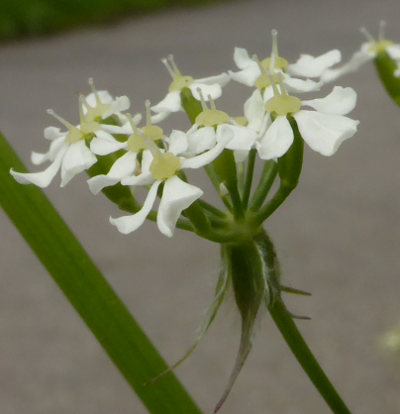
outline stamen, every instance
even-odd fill
[[[133,133],[137,135],[141,135],[140,134],[135,123],[131,114],[130,113],[126,113],[126,115],[130,124],[132,128]]]
[[[253,60],[257,63],[262,74],[266,75],[269,78],[271,86],[272,86],[275,97],[276,96],[280,95],[278,88],[277,88],[274,80],[269,70],[268,70],[264,67],[256,54],[255,53],[252,57]]]
[[[74,130],[77,129],[76,127],[64,119],[62,118],[51,109],[47,109],[46,113],[47,112],[50,115],[54,117],[68,129],[70,130]]]
[[[210,102],[210,106],[211,110],[216,110],[216,106],[215,103],[210,94],[208,94],[208,99]]]
[[[83,94],[79,94],[79,114],[80,124],[82,125],[85,121],[85,115],[83,109],[83,105],[85,105],[88,109],[88,105]]]
[[[95,87],[94,81],[92,77],[90,77],[89,80],[89,84],[93,93],[95,96],[95,97],[97,104],[101,104],[100,96],[99,96],[98,92]]]
[[[176,64],[174,60],[174,58],[172,54],[169,54],[168,56],[168,60],[173,70],[177,76],[182,76],[182,75]]]
[[[145,102],[146,114],[146,126],[152,126],[151,117],[151,112],[150,110],[151,104],[150,100],[147,99]]]
[[[162,61],[162,62],[165,66],[167,70],[172,78],[173,80],[176,76],[174,72],[167,59],[165,58],[164,58],[160,60]]]
[[[367,39],[370,43],[376,43],[376,40],[374,38],[368,31],[365,27],[361,27],[360,30],[360,31]]]
[[[205,102],[205,100],[201,90],[202,89],[198,87],[197,89],[196,89],[200,97],[200,99],[203,112],[204,111],[208,110],[208,108]]]
[[[273,56],[279,56],[278,50],[277,37],[278,33],[276,29],[272,29],[271,31],[272,41],[272,45],[271,60]],[[270,65],[272,66],[273,69],[274,67],[274,65]]]
[[[386,21],[382,20],[381,20],[379,24],[379,41],[385,40],[384,39],[385,32],[386,26]]]

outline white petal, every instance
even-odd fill
[[[182,211],[191,205],[192,203],[203,195],[203,191],[199,188],[183,181],[179,178],[174,176],[165,181],[165,182],[157,216],[157,224],[160,231],[162,233],[168,237],[172,237],[175,229],[176,223]]]
[[[90,144],[90,149],[94,154],[101,155],[107,155],[115,152],[119,150],[127,147],[127,142],[120,142],[115,139],[109,134],[103,131],[99,130],[96,135],[92,140]]]
[[[325,114],[319,112],[302,110],[293,115],[296,120],[301,135],[310,147],[314,150],[326,156],[330,156],[334,154],[342,142],[355,134],[359,121],[356,121],[344,116],[340,115]]]
[[[136,166],[137,152],[128,151],[123,155],[115,161],[107,175],[107,176],[119,179],[121,179],[130,175],[135,171]]]
[[[362,65],[372,59],[373,59],[374,55],[372,55],[361,50],[354,53],[350,60],[345,64],[333,69],[329,69],[324,72],[321,76],[321,80],[326,83],[331,82],[344,75],[358,70]]]
[[[225,143],[223,139],[210,150],[192,158],[182,159],[182,164],[181,168],[185,168],[194,169],[200,168],[212,162],[216,158],[217,158],[224,149],[225,147]]]
[[[109,92],[105,90],[100,90],[102,91],[97,91],[97,93],[100,99],[100,102],[104,104],[111,104],[113,100],[112,96]],[[97,99],[96,95],[92,92],[86,96],[86,102],[93,108],[97,106]]]
[[[24,184],[33,184],[39,187],[44,188],[48,186],[51,182],[57,173],[60,168],[62,160],[66,150],[65,146],[58,154],[53,162],[43,171],[35,173],[22,173],[16,172],[11,169],[10,172],[17,182]]]
[[[352,88],[348,87],[344,88],[345,87],[335,86],[330,94],[325,97],[325,98],[309,100],[303,100],[301,104],[310,106],[316,110],[321,112],[340,115],[344,115],[350,112],[355,108],[357,98],[357,94]]]
[[[252,65],[255,63],[253,59],[251,59],[246,49],[243,48],[235,47],[234,52],[233,59],[235,63],[239,69],[243,69],[250,65]]]
[[[229,74],[232,80],[236,81],[245,85],[252,87],[257,79],[260,75],[261,73],[259,68],[256,62],[253,61],[253,64],[248,66],[242,70],[237,72],[228,71]]]
[[[243,150],[247,151],[252,148],[257,138],[257,133],[253,130],[249,128],[241,126],[229,125],[224,125],[223,128],[231,131],[232,137],[226,144],[225,148],[233,150]],[[217,133],[219,132],[217,129]],[[218,128],[221,129],[221,127]]]
[[[222,89],[220,85],[216,84],[211,84],[211,85],[195,81],[189,87],[195,99],[200,100],[200,96],[198,90],[199,88],[201,91],[205,101],[208,101],[210,98],[214,100],[218,98],[222,95]]]
[[[289,93],[295,93],[312,92],[320,90],[321,86],[322,86],[322,82],[316,82],[310,79],[303,80],[301,79],[287,77],[284,79],[284,83]]]
[[[252,94],[246,101],[244,105],[244,114],[248,122],[247,127],[252,129],[255,131],[260,132],[263,124],[264,118],[266,116],[265,105],[260,92],[257,88]]]
[[[51,127],[46,127],[44,130],[44,137],[49,140],[54,140],[62,136],[64,136],[64,138],[67,134],[67,132],[60,132],[60,128],[49,126]]]
[[[309,77],[320,77],[325,70],[337,63],[341,61],[341,54],[339,50],[331,50],[322,55],[315,57],[310,55],[304,54],[300,55],[300,57],[297,62],[288,66],[288,73],[298,76]]]
[[[87,169],[94,164],[97,160],[95,156],[87,147],[83,139],[68,146],[62,161],[61,170],[61,187],[64,187],[74,176],[83,171]]]
[[[121,179],[121,184],[126,185],[136,185],[141,186],[148,185],[152,184],[155,180],[149,169],[153,160],[153,156],[149,150],[144,150],[142,153],[141,170],[143,171],[137,175],[132,175]]]
[[[33,164],[38,165],[39,165],[46,161],[52,161],[54,160],[61,149],[65,144],[65,135],[62,135],[57,138],[56,138],[51,142],[49,150],[47,153],[42,153],[32,152],[31,155],[31,160]]]
[[[151,122],[154,124],[158,123],[162,121],[168,117],[171,113],[172,112],[166,111],[164,112],[160,112],[155,115],[152,115],[151,118]]]
[[[186,135],[184,132],[177,130],[173,130],[170,135],[168,140],[169,144],[168,151],[175,155],[178,155],[186,151],[188,147],[188,140]]]
[[[390,57],[395,60],[400,60],[400,45],[398,44],[394,44],[387,47],[386,50]]]
[[[204,127],[198,129],[191,132],[192,128],[188,131],[187,135],[188,143],[188,148],[186,152],[187,156],[192,156],[200,154],[208,150],[213,147],[216,143],[216,135],[214,127]]]
[[[126,96],[119,96],[121,97],[116,97],[111,106],[112,107],[110,113],[108,113],[104,114],[104,118],[105,118],[113,114],[118,112],[122,112],[128,110],[130,106],[130,101],[128,97]]]
[[[118,178],[108,176],[108,175],[101,174],[88,179],[87,181],[89,188],[92,194],[97,195],[103,188],[117,184],[119,180]]]
[[[195,82],[197,83],[201,83],[210,85],[213,84],[217,84],[221,86],[222,87],[226,85],[230,80],[230,76],[226,73],[221,73],[221,74],[208,77],[204,78],[196,79]]]
[[[121,233],[126,234],[130,233],[134,231],[141,226],[150,212],[152,208],[155,201],[157,195],[157,191],[161,181],[155,181],[151,187],[149,191],[145,201],[141,209],[136,213],[132,215],[124,216],[118,218],[114,218],[110,217],[110,223],[116,226]]]
[[[278,158],[284,155],[293,143],[294,136],[293,131],[289,122],[285,116],[277,116],[271,125],[267,130],[263,138],[258,142],[257,148],[260,158],[266,160]]]
[[[164,99],[157,104],[151,107],[152,111],[157,112],[155,113],[166,112],[170,113],[172,112],[176,112],[182,110],[181,102],[180,93],[179,91],[172,91],[167,94]]]

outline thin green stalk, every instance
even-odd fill
[[[269,306],[269,311],[274,321],[292,352],[320,394],[331,409],[334,414],[352,414],[343,401],[315,358],[292,319],[280,297]]]
[[[247,210],[249,200],[250,196],[252,183],[253,179],[254,170],[256,157],[256,150],[252,149],[249,154],[247,169],[246,178],[243,193],[242,200],[243,210]]]
[[[220,187],[220,182],[215,172],[212,164],[207,164],[209,165],[204,166],[204,168],[210,180],[221,199],[228,211],[232,213],[233,209],[232,205],[229,201],[226,196],[222,196],[221,194]]]
[[[276,177],[278,173],[277,163],[272,160],[265,162],[261,177],[257,187],[254,193],[250,207],[251,211],[257,211],[262,205],[269,192]]]
[[[162,380],[150,387],[144,386],[145,382],[167,369],[167,365],[119,298],[116,294],[41,190],[35,186],[18,184],[9,173],[10,168],[23,172],[27,170],[0,133],[0,204],[55,281],[103,347],[109,356],[147,408],[151,414],[200,414],[201,412],[174,375],[170,373]]]
[[[222,219],[226,218],[226,214],[224,213],[216,207],[205,201],[200,199],[199,202],[201,206],[202,207],[217,217],[221,218]]]
[[[281,186],[277,191],[271,200],[260,210],[256,213],[254,221],[256,224],[260,224],[264,222],[285,200],[293,190],[295,188],[285,186]]]

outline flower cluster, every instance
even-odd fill
[[[199,337],[186,356],[191,353],[212,322],[229,286],[233,288],[242,321],[242,335],[235,365],[227,387],[217,407],[216,412],[226,398],[250,351],[255,323],[262,305],[273,304],[285,288],[280,284],[278,266],[272,243],[262,228],[262,224],[282,203],[296,186],[301,172],[304,143],[325,157],[335,154],[342,142],[355,134],[359,122],[346,116],[356,105],[356,93],[352,88],[336,86],[324,97],[304,99],[298,95],[318,92],[341,57],[339,50],[332,50],[316,57],[304,54],[292,64],[278,54],[277,32],[272,30],[272,51],[268,57],[261,59],[242,48],[235,48],[234,57],[238,70],[198,79],[182,74],[171,55],[162,60],[172,78],[166,97],[154,106],[146,100],[144,115],[129,113],[130,101],[126,96],[114,98],[106,91],[97,91],[92,79],[88,80],[92,90],[89,96],[79,96],[79,125],[74,125],[48,110],[65,128],[47,127],[43,135],[51,141],[48,153],[32,153],[32,162],[38,165],[47,161],[51,164],[43,171],[34,173],[10,172],[18,182],[46,188],[61,169],[61,186],[65,186],[78,173],[87,170],[89,190],[94,194],[102,192],[128,214],[109,220],[123,235],[135,231],[148,219],[156,221],[160,233],[172,238],[176,227],[194,232],[203,237],[221,244],[222,269],[216,295],[203,324]],[[243,116],[234,117],[216,106],[216,101],[229,81],[239,82],[252,89],[242,107]],[[202,198],[204,192],[199,186],[189,183],[186,172],[203,167],[226,208],[224,212]],[[159,124],[176,111],[185,111],[192,123],[189,128],[167,131]],[[258,184],[253,189],[253,176],[257,157],[264,165]],[[269,192],[278,176],[280,184],[275,194],[269,199]],[[142,204],[136,200],[139,188],[147,193]],[[290,293],[305,293],[291,288]],[[158,211],[153,210],[158,198]]]
[[[97,91],[91,78],[92,94],[79,97],[80,122],[76,127],[48,109],[65,127],[65,132],[55,127],[45,128],[44,136],[51,141],[49,152],[42,154],[33,152],[31,157],[34,164],[50,161],[50,165],[43,171],[36,173],[11,172],[19,183],[32,183],[41,187],[47,187],[61,168],[61,186],[65,185],[77,174],[92,167],[99,158],[107,160],[108,170],[90,177],[88,183],[93,195],[108,187],[117,185],[146,188],[148,192],[142,207],[132,214],[110,220],[124,235],[137,229],[151,213],[158,196],[160,200],[156,221],[160,231],[167,236],[172,236],[181,214],[203,195],[203,189],[188,183],[184,170],[211,166],[224,150],[232,152],[238,167],[247,161],[250,153],[255,150],[261,160],[276,162],[288,152],[293,143],[296,130],[312,149],[326,156],[333,155],[344,140],[354,135],[358,122],[345,116],[355,107],[356,94],[353,89],[336,86],[326,97],[314,99],[301,99],[294,95],[319,91],[332,66],[339,62],[341,57],[339,50],[332,50],[320,56],[301,55],[298,61],[291,64],[278,53],[276,30],[272,34],[273,42],[271,55],[261,61],[255,54],[251,58],[245,49],[235,48],[234,61],[240,70],[200,79],[181,74],[172,55],[162,60],[172,78],[167,94],[161,102],[152,106],[148,100],[145,106],[145,122],[140,126],[141,114],[133,116],[127,112],[131,103],[126,96],[114,98],[106,91]],[[231,79],[254,89],[243,106],[243,117],[234,118],[216,107],[215,100],[221,96],[223,88]],[[175,129],[167,133],[157,124],[173,113],[182,110],[194,113],[192,126],[184,131]],[[218,183],[221,193],[227,183],[221,178]],[[212,214],[210,206],[206,219]],[[235,204],[232,199],[226,203]],[[196,223],[192,223],[196,232]]]

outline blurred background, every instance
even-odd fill
[[[234,46],[240,46],[263,57],[270,53],[270,29],[278,28],[280,54],[293,62],[301,52],[317,55],[338,47],[346,61],[364,40],[358,29],[363,25],[376,35],[380,19],[387,20],[387,37],[400,43],[399,0],[275,1],[256,0],[215,2],[154,0],[74,1],[19,0],[0,3],[0,128],[29,168],[30,151],[46,151],[47,145],[41,133],[46,126],[57,124],[45,111],[49,107],[73,123],[78,121],[77,92],[89,93],[88,78],[93,75],[98,89],[107,89],[114,95],[129,95],[134,111],[143,111],[145,98],[157,103],[164,96],[171,79],[159,59],[172,52],[183,73],[201,77],[235,68],[232,58]],[[371,64],[339,80],[338,85],[355,87],[360,99],[352,117],[360,120],[359,132],[329,159],[307,149],[301,183],[286,203],[268,220],[267,227],[279,253],[285,283],[312,292],[311,298],[286,298],[291,311],[310,316],[312,320],[297,323],[316,355],[354,414],[400,413],[400,356],[383,350],[378,338],[400,321],[399,279],[400,213],[400,111],[387,96]],[[4,414],[89,414],[146,413],[144,408],[7,218],[0,212],[2,243],[0,251],[0,412]],[[46,193],[168,362],[175,362],[190,345],[205,308],[211,300],[219,265],[218,246],[178,230],[172,241],[161,235],[151,221],[129,236],[120,235],[108,222],[108,217],[119,213],[103,196],[91,196],[83,175],[76,177],[65,189],[58,188],[58,176]],[[221,413],[245,413],[326,414],[330,412],[294,359],[267,314],[259,328],[252,353]],[[176,372],[205,413],[210,413],[225,387],[237,351],[240,322],[230,297],[196,352]],[[231,83],[217,105],[237,116],[250,89]],[[170,118],[165,129],[189,127],[184,115]],[[200,175],[193,180],[201,185],[206,179]],[[322,96],[330,91],[329,85],[322,90]]]

